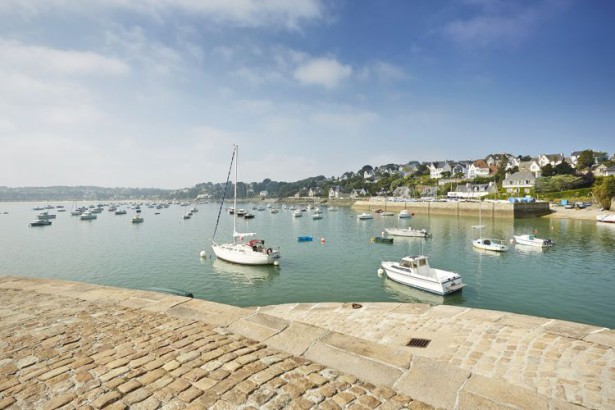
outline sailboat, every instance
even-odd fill
[[[484,228],[484,225],[482,225],[482,200],[479,204],[479,225],[472,226],[473,229],[479,229],[479,238],[472,241],[472,243],[475,248],[492,251],[499,252],[504,252],[508,250],[508,246],[504,244],[504,241],[495,239],[487,238],[482,237],[482,228]]]
[[[261,239],[252,239],[246,242],[244,240],[256,236],[256,233],[241,233],[237,232],[236,225],[237,212],[233,212],[233,243],[228,243],[218,244],[212,239],[211,247],[217,258],[233,263],[245,265],[278,265],[281,257],[279,249],[275,249],[265,246],[265,241]],[[235,163],[234,186],[234,194],[233,209],[237,209],[237,186],[238,164],[238,146],[233,144],[233,156],[231,160],[231,168]],[[221,212],[224,200],[223,200],[220,207]],[[217,224],[214,233],[214,238],[217,228]]]

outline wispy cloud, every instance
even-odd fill
[[[351,76],[353,70],[350,66],[342,64],[333,58],[317,58],[309,60],[297,67],[294,73],[294,78],[304,85],[313,85],[322,86],[326,88],[331,89],[336,87]]]
[[[47,13],[61,12],[87,13],[105,11],[124,10],[151,16],[160,20],[169,11],[175,11],[192,15],[197,15],[222,24],[229,24],[246,27],[261,27],[266,26],[279,27],[291,30],[298,30],[304,22],[322,19],[325,15],[325,9],[321,0],[209,0],[205,1],[191,0],[110,0],[106,1],[90,0],[4,0],[0,5],[0,13],[7,14],[15,14],[24,19],[31,19]]]
[[[467,19],[451,21],[443,29],[443,34],[460,45],[468,47],[483,47],[503,45],[511,45],[516,46],[522,44],[536,29],[538,25],[566,9],[570,5],[570,0],[544,0],[540,2],[532,2],[528,5],[510,1],[492,0],[465,0],[465,4],[477,10],[476,15]]]

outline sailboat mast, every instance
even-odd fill
[[[233,219],[233,241],[235,244],[236,240],[236,226],[237,204],[237,189],[238,167],[238,145],[234,145],[235,157],[235,166],[234,197],[234,201],[233,208],[234,206]]]

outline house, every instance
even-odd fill
[[[569,163],[573,166],[576,167],[578,160],[580,156],[584,151],[573,151],[575,152],[571,152],[570,161]]]
[[[537,161],[538,160],[533,160],[529,161],[521,161],[518,166],[519,171],[523,171],[530,172],[537,178],[541,177],[542,173],[541,167]]]
[[[595,167],[594,166],[593,173],[597,176],[615,176],[615,166],[610,166],[610,167],[604,164],[601,164]]]
[[[452,198],[480,198],[485,197],[490,194],[497,194],[497,184],[491,182],[487,184],[475,184],[467,183],[463,185],[458,185],[455,190],[447,193],[447,197]]]
[[[430,178],[437,179],[441,178],[443,173],[446,172],[452,173],[452,168],[451,163],[447,161],[441,162],[433,162],[428,164],[427,166],[430,172]]]
[[[409,164],[404,165],[400,165],[399,168],[398,172],[404,177],[411,175],[418,171],[420,164],[418,161],[411,161],[407,163]]]
[[[453,165],[451,172],[451,175],[454,176],[460,175],[462,179],[463,178],[467,178],[470,163],[467,161],[461,161]]]
[[[508,192],[518,194],[529,194],[535,186],[536,182],[536,178],[531,172],[527,171],[520,171],[510,175],[508,173],[502,183],[502,187]]]
[[[261,198],[266,198],[268,195],[268,191],[264,190],[262,191],[260,191],[259,196]]]
[[[436,197],[437,195],[437,187],[435,186],[421,186],[420,189],[420,193],[421,197]]]
[[[411,197],[413,193],[413,189],[409,187],[405,186],[401,186],[396,188],[393,192],[393,196],[395,197],[402,198],[407,198]]]
[[[343,191],[340,186],[332,186],[329,190],[328,197],[331,199],[341,199],[343,195]]]
[[[368,195],[367,194],[367,192],[365,189],[361,188],[362,189],[353,189],[351,192],[350,197],[354,199],[355,198]]]
[[[468,171],[468,178],[471,179],[478,177],[488,177],[492,172],[492,168],[496,166],[493,165],[489,166],[484,160],[476,160],[469,166]]]
[[[313,187],[308,190],[308,196],[311,197],[323,196],[324,191],[323,190],[321,187]]]
[[[543,154],[538,157],[538,164],[542,167],[546,166],[548,164],[552,165],[554,167],[559,164],[563,162],[565,158],[563,154]]]

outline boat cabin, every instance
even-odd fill
[[[410,268],[413,272],[415,274],[428,277],[433,277],[428,261],[428,257],[424,256],[417,256],[415,257],[406,257],[402,258],[400,265],[401,267]]]

